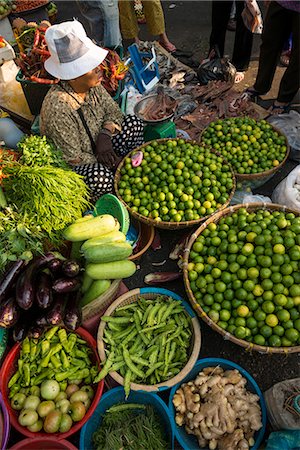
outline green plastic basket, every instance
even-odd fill
[[[122,203],[115,195],[111,194],[105,194],[98,199],[95,205],[94,211],[95,215],[110,214],[118,220],[120,224],[120,230],[126,235],[129,229],[130,223],[129,213]]]

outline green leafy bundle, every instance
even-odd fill
[[[18,149],[22,154],[19,160],[21,164],[29,166],[41,167],[49,165],[66,169],[69,167],[65,161],[64,161],[62,152],[48,139],[44,136],[31,135],[29,136],[25,136],[18,144]]]
[[[26,214],[24,215],[20,214],[13,206],[0,210],[0,275],[4,272],[7,264],[12,261],[15,261],[19,259],[30,260],[36,254],[43,254],[43,243],[46,239],[46,235],[39,226],[35,224],[35,221]]]
[[[44,166],[27,166],[16,162],[11,165],[5,167],[3,171],[8,177],[3,180],[3,185],[6,197],[9,203],[14,203],[17,207],[20,213],[28,216],[42,231],[46,232],[48,238],[51,243],[55,245],[61,244],[62,240],[62,230],[75,220],[82,216],[82,214],[90,205],[88,199],[89,195],[87,186],[84,182],[83,177],[70,170],[65,170],[61,168],[48,165]]]
[[[115,405],[107,411],[104,416],[100,426],[97,431],[93,434],[93,450],[100,450],[166,450],[170,447],[166,440],[164,431],[159,417],[155,412],[152,406],[148,405],[136,405],[136,409],[132,409],[130,403],[126,409],[127,404]]]

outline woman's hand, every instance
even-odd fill
[[[112,146],[111,133],[105,129],[100,132],[97,139],[96,148],[96,157],[98,162],[102,164],[111,169],[113,169],[118,163],[120,159],[115,153]]]

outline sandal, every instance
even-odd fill
[[[279,115],[283,114],[288,113],[290,105],[289,103],[284,105],[280,105],[273,103],[273,104],[268,110],[269,114],[270,113],[268,117],[272,116],[273,115]]]
[[[253,88],[248,88],[243,92],[241,97],[246,100],[251,100],[249,101],[255,102],[258,96],[262,95],[264,94],[261,94]]]
[[[170,42],[168,44],[161,41],[159,41],[159,44],[166,50],[170,53],[174,53],[177,49],[176,49],[175,45]]]

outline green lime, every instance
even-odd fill
[[[294,328],[290,328],[285,331],[285,337],[289,340],[294,343],[295,342],[299,339],[300,333],[299,335],[299,331]]]
[[[260,329],[260,334],[262,334],[265,338],[269,338],[272,334],[272,329],[271,327],[267,325],[263,325]]]
[[[268,314],[265,320],[266,324],[271,327],[274,328],[277,324],[278,326],[278,319],[276,315],[274,314]]]
[[[276,335],[273,335],[269,337],[268,341],[270,346],[275,347],[280,347],[281,345],[281,341],[280,337]]]
[[[257,345],[264,346],[265,344],[265,337],[260,334],[258,334],[254,336],[254,343]]]

